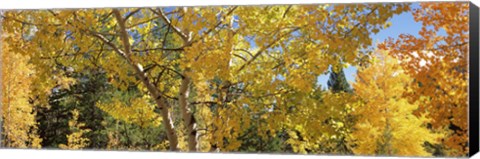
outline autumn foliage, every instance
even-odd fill
[[[53,10],[39,10],[7,11],[2,13],[2,146],[21,148],[28,147],[39,148],[131,150],[225,152],[290,152],[295,153],[424,156],[440,155],[462,156],[467,154],[467,84],[468,3],[420,3],[420,8],[411,9],[409,3],[375,3],[369,4],[233,6]],[[400,35],[374,46],[372,36],[389,26],[391,17],[409,11],[424,25],[419,35]],[[343,69],[349,65],[358,68],[355,82],[346,81]],[[324,74],[331,74],[327,90],[318,84],[317,78]]]
[[[467,69],[468,47],[468,13],[469,5],[466,3],[421,3],[422,8],[414,11],[413,14],[416,20],[422,22],[423,26],[418,37],[411,35],[402,35],[396,40],[391,39],[379,47],[391,49],[391,55],[396,57],[402,61],[401,65],[412,78],[416,79],[408,86],[413,90],[409,93],[405,93],[405,97],[409,98],[410,101],[419,101],[421,104],[417,114],[428,112],[429,116],[433,119],[430,123],[434,129],[448,131],[449,135],[443,142],[450,150],[452,155],[460,155],[468,152],[468,126],[467,109],[468,73]],[[446,32],[441,35],[440,31]]]
[[[359,98],[361,98],[361,102],[355,106],[356,110],[354,113],[362,116],[355,127],[358,130],[353,133],[354,140],[358,141],[358,146],[353,150],[359,154],[372,154],[389,155],[412,156],[428,156],[430,155],[423,147],[424,142],[437,143],[437,139],[441,136],[428,129],[425,125],[431,121],[427,118],[425,113],[416,116],[412,113],[419,108],[419,102],[411,103],[405,98],[400,95],[413,90],[404,89],[413,79],[405,73],[398,63],[400,62],[383,51],[376,53],[373,64],[366,68],[361,68],[358,73],[357,82],[353,86]]]

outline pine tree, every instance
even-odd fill
[[[349,107],[338,107],[343,109],[337,111],[344,112],[339,118],[331,119],[327,122],[331,123],[336,122],[344,123],[344,126],[336,128],[336,137],[328,141],[332,148],[326,152],[333,153],[348,154],[352,154],[352,150],[350,148],[347,137],[347,133],[350,133],[351,129],[353,125],[353,116],[349,113],[350,109]],[[338,68],[331,67],[330,75],[327,84],[329,90],[333,93],[341,94],[342,93],[346,93],[350,94],[354,92],[353,91],[349,83],[347,82],[343,68]]]
[[[330,90],[335,93],[342,92],[347,92],[351,93],[352,91],[352,90],[349,84],[346,79],[345,74],[342,68],[341,67],[338,71],[334,71],[336,70],[332,68],[330,73],[329,80],[328,79],[327,85],[329,89]]]

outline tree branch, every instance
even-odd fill
[[[254,56],[251,52],[245,49],[232,49],[235,51],[240,51],[244,52],[248,54],[252,57]]]
[[[236,10],[239,7],[237,6],[234,7],[228,12],[227,13],[214,27],[207,30],[208,31],[203,32],[203,35],[202,35],[197,39],[191,42],[189,42],[191,43],[187,45],[190,45],[192,43],[198,42],[201,39],[206,35],[210,34],[210,33],[223,23],[223,21],[224,17],[231,15],[235,9]]]
[[[249,61],[247,59],[243,57],[238,54],[233,53],[234,56],[239,58],[246,62]]]
[[[355,24],[353,28],[352,28],[344,34],[344,38],[345,38],[354,30],[358,28],[358,26],[362,23],[358,22],[360,23]],[[366,17],[368,17],[375,12],[378,8],[376,8],[378,7],[374,8],[368,13],[367,13]]]
[[[155,51],[159,50],[164,51],[184,51],[184,48],[150,48],[146,49],[140,49],[142,50],[136,49],[132,49],[133,52],[140,52]]]
[[[120,31],[121,37],[125,52],[122,54],[126,59],[128,63],[132,66],[135,71],[137,76],[147,88],[150,93],[154,99],[157,105],[161,111],[163,125],[164,125],[166,130],[170,145],[170,151],[174,151],[178,150],[178,137],[174,129],[173,122],[170,114],[168,110],[169,105],[167,101],[162,97],[160,91],[151,83],[149,81],[140,64],[136,63],[130,58],[131,52],[131,48],[127,31],[125,25],[125,20],[124,22],[120,13],[117,9],[114,9],[113,12],[115,16],[120,27]]]
[[[155,62],[155,65],[159,67],[161,67],[165,69],[173,72],[177,74],[182,78],[185,78],[185,76],[181,73],[173,69],[163,65],[161,65]]]
[[[157,11],[153,9],[149,9],[154,13],[157,14],[160,18],[172,28],[174,32],[182,38],[185,43],[189,40],[187,35],[183,33],[180,29],[172,24],[170,20],[165,14],[162,9],[157,9]]]
[[[300,29],[301,28],[296,28],[294,29],[274,40],[266,46],[263,47],[255,53],[253,57],[243,65],[237,70],[237,73],[244,69],[246,66],[250,64],[257,58],[265,51],[269,48],[274,45],[283,38],[292,33]]]
[[[141,8],[139,8],[129,13],[124,19],[124,21],[126,21],[132,16],[141,10]]]

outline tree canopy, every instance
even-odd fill
[[[444,148],[450,156],[466,155],[467,122],[462,109],[466,109],[466,86],[467,78],[465,57],[468,38],[466,32],[467,19],[457,16],[466,16],[467,2],[456,8],[456,3],[423,3],[420,9],[411,10],[409,3],[367,3],[365,4],[231,6],[135,8],[7,11],[2,13],[2,82],[3,126],[3,135],[8,147],[56,147],[66,149],[79,149],[83,148],[217,152],[243,151],[347,154],[429,156],[433,154],[424,143],[439,144],[442,140],[449,146]],[[412,11],[416,19],[425,25],[417,37],[405,35],[374,45],[371,35],[389,27],[389,18],[407,11]],[[343,70],[347,65],[357,67],[356,82],[351,86],[346,80]],[[330,72],[327,91],[317,84],[317,77]],[[439,28],[446,30],[446,35],[435,35]],[[15,113],[22,116],[22,120],[8,116]],[[12,131],[11,124],[24,126]],[[9,137],[9,133],[18,134],[19,139]],[[59,132],[63,137],[59,140],[53,139]],[[9,93],[11,86],[20,91]],[[459,26],[446,25],[453,21]],[[427,64],[418,66],[422,59]],[[424,49],[436,46],[430,52]],[[56,128],[49,123],[58,123]]]

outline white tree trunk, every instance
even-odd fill
[[[136,75],[147,88],[150,94],[154,99],[158,107],[161,111],[161,115],[163,119],[162,121],[167,133],[167,137],[169,141],[171,151],[175,151],[178,150],[178,137],[174,129],[174,127],[168,108],[169,108],[168,103],[161,95],[158,89],[149,81],[140,64],[133,61],[130,57],[131,53],[131,49],[129,41],[128,34],[126,30],[125,23],[119,11],[114,8],[113,12],[119,24],[120,28],[121,37],[125,51],[117,50],[127,61],[132,67],[135,71]]]
[[[196,123],[193,115],[189,107],[188,102],[189,91],[190,79],[187,77],[183,77],[180,88],[179,93],[179,101],[180,109],[182,116],[184,124],[187,130],[188,141],[188,145],[189,151],[193,151],[191,152],[197,151],[197,142],[196,138],[197,134],[196,127]]]

